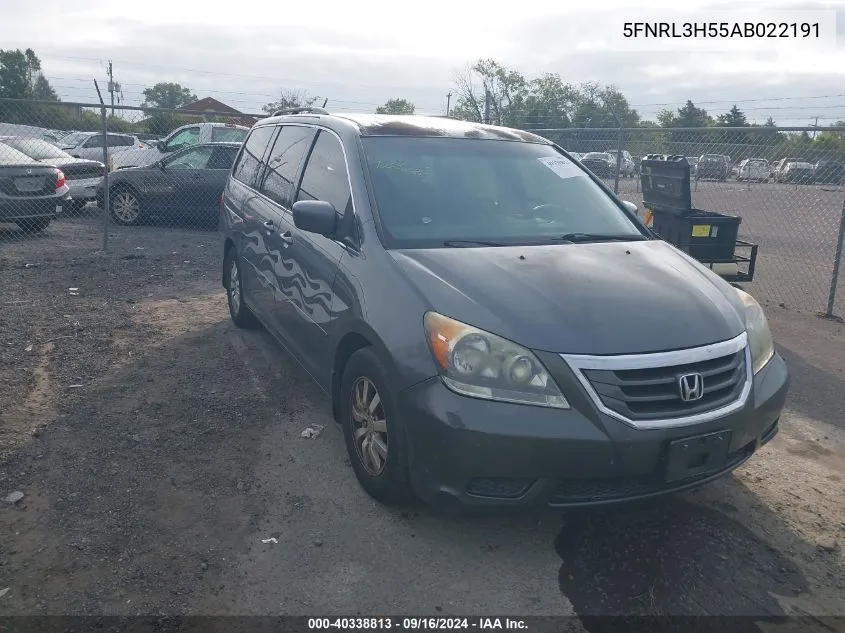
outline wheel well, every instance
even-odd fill
[[[224,245],[224,256],[223,261],[225,262],[227,256],[230,250],[234,247],[234,241],[230,238],[226,238]],[[224,265],[222,273],[222,282],[224,288],[228,289],[229,281],[229,272],[228,267]]]
[[[331,390],[332,400],[332,410],[335,421],[340,422],[339,415],[339,391],[345,366],[350,357],[357,351],[362,348],[371,346],[371,342],[363,336],[357,333],[347,333],[341,340],[335,352],[334,364],[333,365]]]

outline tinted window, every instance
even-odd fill
[[[109,134],[107,137],[108,139],[108,147],[118,147],[125,146],[128,144],[124,141],[127,137],[116,135]],[[132,145],[131,141],[128,145]]]
[[[234,162],[238,149],[237,147],[214,147],[211,157],[207,166],[207,169],[221,169],[230,170]]]
[[[247,185],[254,186],[257,177],[259,173],[262,159],[267,149],[269,143],[275,130],[273,126],[263,126],[255,129],[251,132],[244,145],[238,161],[233,171],[233,177]]]
[[[267,159],[267,170],[264,177],[264,183],[260,190],[271,199],[284,207],[290,208],[295,186],[295,179],[300,165],[309,147],[313,134],[313,128],[294,126],[284,126],[281,130]]]
[[[236,128],[224,127],[212,127],[212,142],[242,142],[246,137],[248,133],[248,130]]]
[[[81,142],[90,137],[85,133],[72,133],[64,137],[62,137],[60,141],[62,145],[70,147],[70,146],[75,147]]]
[[[390,248],[438,247],[448,240],[474,240],[510,243],[550,243],[567,233],[606,233],[639,236],[641,232],[612,199],[583,169],[548,145],[522,142],[474,139],[390,137],[368,137],[362,139],[382,227]]]
[[[214,148],[207,146],[200,146],[181,152],[166,162],[167,169],[205,169]]]
[[[328,132],[321,131],[310,155],[303,176],[297,200],[319,200],[331,202],[340,215],[344,215],[346,211],[351,205],[351,198],[345,161],[341,145],[338,139]]]

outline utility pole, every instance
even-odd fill
[[[113,66],[111,60],[108,63],[108,75],[109,79],[108,84],[108,92],[110,93],[111,107],[111,115],[114,116],[115,94],[121,91],[121,87],[119,83],[114,82],[113,73]]]
[[[814,128],[818,128],[818,121],[819,117],[817,115],[815,118],[815,122],[813,126]],[[814,129],[812,137],[812,141],[813,140],[815,139],[816,131],[818,130]]]
[[[448,117],[450,113],[450,103],[452,95],[452,91],[449,91],[446,96],[447,100],[446,107],[446,116]]]
[[[490,121],[491,97],[490,90],[485,88],[484,118],[484,123],[489,125]]]

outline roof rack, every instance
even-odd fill
[[[274,111],[271,116],[277,116],[295,114],[314,114],[329,115],[330,113],[322,107],[297,107],[293,108],[288,108]]]

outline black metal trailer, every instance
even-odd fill
[[[754,277],[758,246],[738,238],[738,230],[741,223],[741,217],[697,209],[692,204],[690,181],[690,166],[685,156],[651,154],[642,158],[640,176],[643,198],[643,205],[648,211],[646,222],[657,235],[707,266],[728,281],[734,283],[751,282]]]

